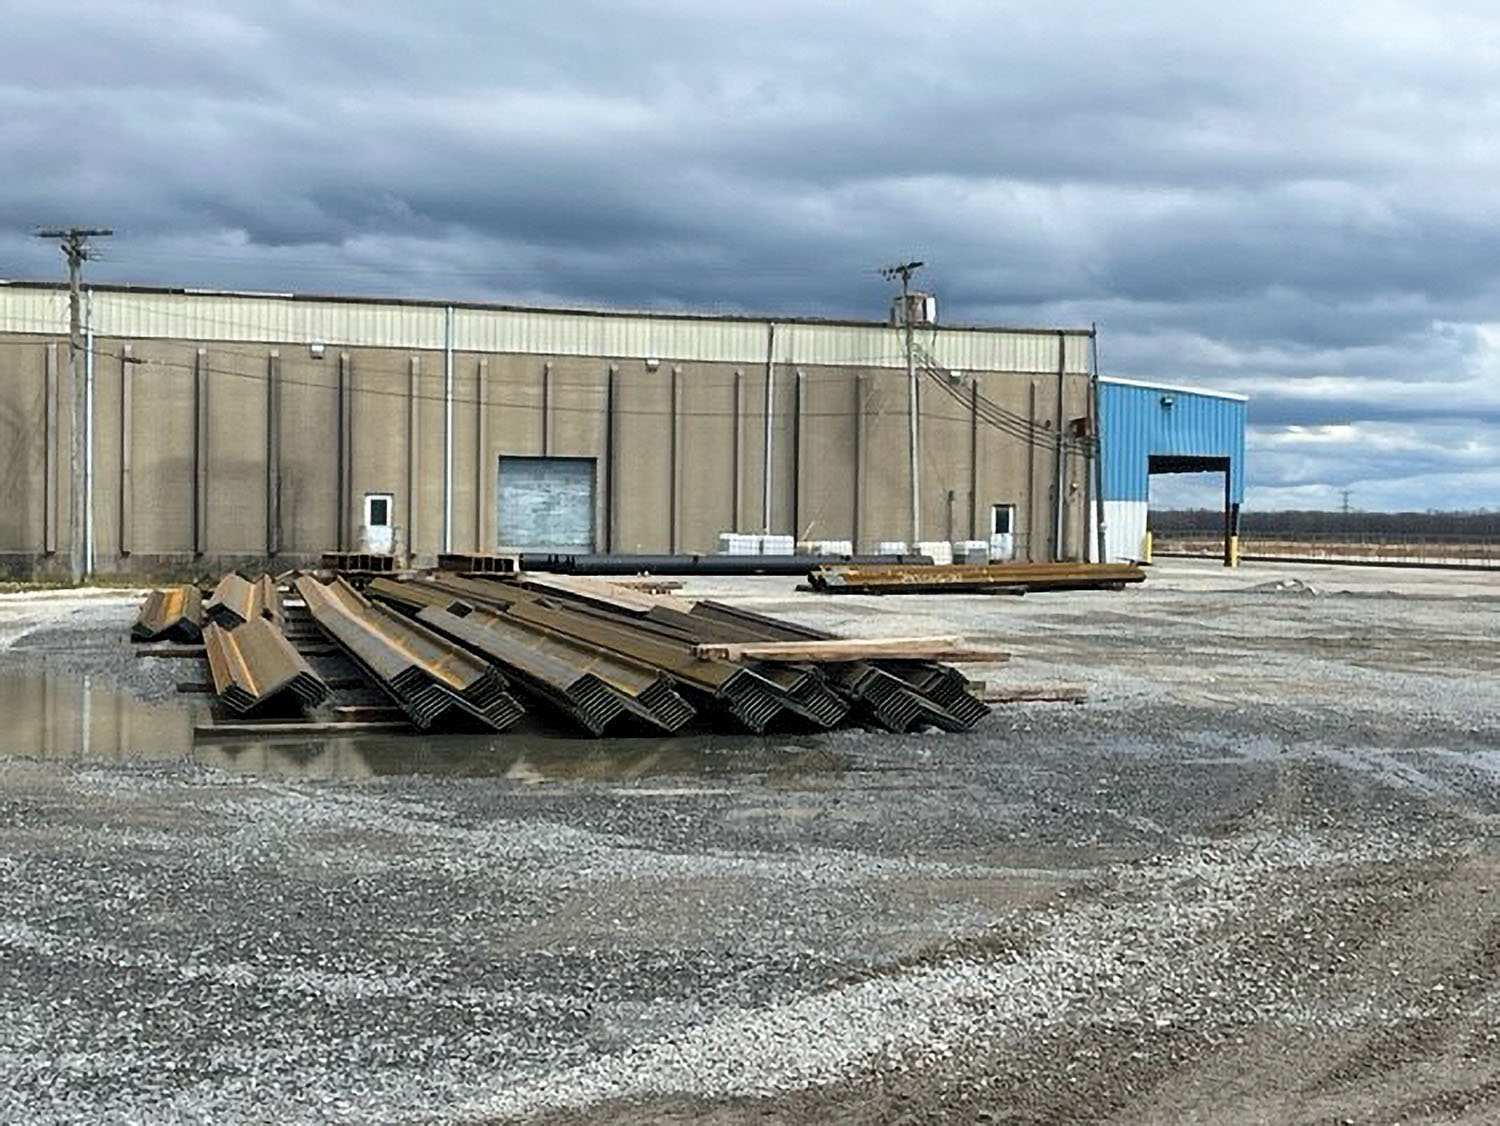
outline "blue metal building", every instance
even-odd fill
[[[1099,382],[1102,447],[1102,490],[1106,528],[1106,558],[1111,561],[1143,559],[1151,474],[1221,472],[1225,475],[1225,537],[1237,532],[1239,506],[1243,502],[1246,412],[1247,397],[1230,393],[1102,377]]]

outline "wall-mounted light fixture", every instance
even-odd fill
[[[325,344],[321,341],[314,341],[309,343],[309,351],[312,358],[319,359],[323,358],[325,351]]]
[[[654,356],[649,356],[644,359],[645,366],[647,370],[653,372],[658,369],[660,362],[659,358]]]
[[[1164,394],[1160,399],[1161,406],[1164,408],[1169,409],[1173,406],[1174,400],[1173,396]]]

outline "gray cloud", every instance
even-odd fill
[[[34,223],[109,223],[119,231],[91,276],[104,281],[880,316],[887,292],[872,268],[899,255],[923,256],[948,321],[1098,324],[1107,371],[1249,392],[1256,440],[1250,471],[1252,504],[1290,504],[1360,480],[1364,506],[1500,506],[1500,452],[1487,446],[1454,463],[1455,438],[1500,419],[1500,338],[1486,329],[1500,300],[1500,197],[1492,50],[1500,24],[1483,3],[1385,2],[1358,6],[1089,2],[1005,5],[969,0],[925,4],[576,0],[566,5],[258,0],[195,7],[147,0],[6,2],[7,65],[0,82],[0,275],[56,277],[57,253],[28,235]],[[1302,443],[1293,427],[1354,426],[1347,439]],[[1398,446],[1369,438],[1404,426]]]

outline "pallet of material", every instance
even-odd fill
[[[1099,589],[1122,589],[1126,584],[1143,582],[1146,571],[1134,564],[1060,563],[1009,563],[930,565],[834,565],[818,567],[809,573],[809,582],[815,591],[827,593],[965,593],[995,590],[1020,591]]]
[[[811,662],[847,662],[876,659],[936,660],[952,663],[999,663],[1009,660],[1009,652],[970,647],[957,635],[861,639],[857,638],[822,640],[699,644],[695,652],[700,659],[716,659],[732,661]]]

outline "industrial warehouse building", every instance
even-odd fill
[[[390,552],[423,564],[440,554],[527,550],[712,553],[724,532],[763,532],[866,550],[913,538],[905,334],[891,323],[521,308],[501,305],[97,287],[86,293],[82,486],[86,569],[103,574],[207,573],[242,564],[307,565],[329,550]],[[1110,482],[1129,475],[1095,460],[1096,412],[1122,409],[1092,373],[1092,330],[950,327],[922,323],[915,331],[920,394],[919,539],[1001,541],[1021,561],[1093,557]],[[67,288],[50,284],[0,283],[0,570],[15,575],[66,573],[69,561],[71,404]],[[1223,448],[1182,454],[1239,459],[1231,434]],[[1136,546],[1111,536],[1107,554],[1130,558]]]

